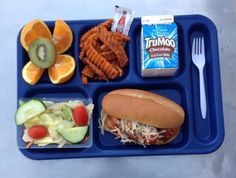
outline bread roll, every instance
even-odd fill
[[[176,128],[181,126],[184,120],[185,114],[183,108],[171,100],[157,94],[146,91],[135,89],[119,89],[111,92],[104,96],[102,103],[102,107],[104,112],[116,118],[124,119],[141,123],[159,128]]]

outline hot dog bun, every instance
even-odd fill
[[[174,102],[169,99],[164,97],[157,94],[146,91],[135,89],[119,89],[111,92],[104,96],[102,103],[102,107],[104,112],[112,116],[117,118],[124,119],[141,123],[159,128],[176,128],[181,126],[184,120],[185,114],[183,108]]]

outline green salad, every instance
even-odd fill
[[[92,112],[94,107],[93,103],[87,104],[80,100],[72,100],[64,102],[57,102],[40,100],[36,99],[33,99],[26,102],[20,101],[20,106],[16,112],[15,119],[17,125],[23,125],[24,127],[23,141],[27,143],[28,148],[35,144],[39,146],[45,146],[49,144],[58,144],[59,149],[66,144],[84,143],[89,139],[87,134]]]

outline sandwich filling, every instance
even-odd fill
[[[107,114],[102,111],[101,113],[101,117],[99,121],[100,126],[102,133],[103,134],[104,134],[104,130],[107,130],[116,135],[116,139],[120,139],[122,143],[134,143],[139,144],[145,146],[145,145],[158,144],[164,144],[168,142],[170,140],[179,132],[179,128],[169,128],[163,129],[136,122],[123,119],[116,118],[111,116]]]

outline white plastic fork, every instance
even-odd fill
[[[203,71],[205,64],[205,55],[204,38],[202,37],[196,37],[193,39],[192,50],[192,58],[193,62],[198,69],[199,73],[199,77],[200,95],[200,105],[202,117],[204,120],[206,117],[206,109],[207,111],[206,104],[206,99],[205,88],[205,84],[204,80]]]

